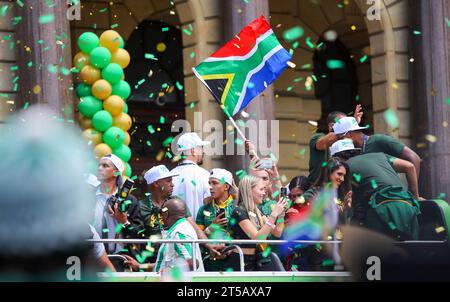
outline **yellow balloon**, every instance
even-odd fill
[[[87,65],[81,69],[80,74],[80,78],[84,84],[91,85],[97,81],[101,78],[101,74],[100,70],[90,65]]]
[[[120,128],[125,131],[127,131],[131,128],[132,124],[132,120],[130,116],[129,115],[125,113],[122,113],[114,117],[113,118],[113,126],[119,127]]]
[[[102,133],[94,129],[90,128],[87,129],[82,132],[82,136],[89,142],[91,140],[93,145],[97,145],[103,142],[102,137]]]
[[[97,159],[99,159],[108,154],[111,154],[112,152],[112,150],[107,144],[103,143],[99,143],[101,144],[96,145],[94,149],[94,152]]]
[[[121,37],[120,34],[113,30],[107,30],[101,34],[100,39],[100,45],[107,48],[112,52],[114,52],[118,50],[120,46]]]
[[[124,69],[129,65],[130,61],[130,56],[128,52],[124,49],[119,48],[117,51],[113,52],[112,51],[111,63],[116,63],[118,64]]]
[[[84,117],[80,114],[80,120],[79,118],[80,124],[80,125],[82,128],[83,129],[93,128],[92,124],[92,120],[90,118]]]
[[[125,139],[123,144],[127,145],[128,147],[131,141],[131,138],[129,133],[127,131],[123,132],[125,133]]]
[[[92,95],[99,99],[103,100],[107,98],[111,95],[112,91],[112,88],[109,82],[103,79],[96,81],[92,86]]]
[[[79,52],[74,56],[73,61],[73,66],[80,70],[85,66],[89,64],[89,55],[82,52]]]
[[[118,96],[114,95],[113,95],[109,97],[103,102],[103,106],[105,110],[109,112],[112,116],[114,116],[118,115],[123,112],[124,107],[124,103],[123,99]]]
[[[123,74],[121,78],[122,81],[126,80],[125,79],[125,74]]]

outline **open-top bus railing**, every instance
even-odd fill
[[[294,244],[302,244],[306,245],[319,244],[342,244],[342,240],[261,240],[239,239],[182,239],[162,239],[151,238],[147,239],[88,239],[87,242],[100,243],[144,244],[153,243],[188,243],[193,245],[197,243],[200,244],[208,243],[215,244],[231,244],[238,250],[240,261],[240,271],[244,272],[244,255],[241,249],[237,244],[269,244],[273,245]],[[426,241],[414,240],[412,241],[396,241],[393,243],[397,245],[410,244],[442,244],[447,242],[445,239],[444,241],[432,240]],[[193,271],[197,272],[196,253],[196,249],[193,247]]]

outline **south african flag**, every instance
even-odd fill
[[[217,51],[193,69],[194,73],[205,85],[221,105],[227,115],[232,116],[244,109],[251,101],[255,97],[260,93],[278,77],[287,66],[287,62],[292,58],[291,54],[282,47],[263,15],[262,16],[243,28],[241,32]]]

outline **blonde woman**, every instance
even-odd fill
[[[261,204],[266,193],[264,180],[258,177],[247,175],[240,180],[239,189],[239,196],[238,207],[232,212],[232,218],[230,222],[233,239],[241,239],[264,240],[271,234],[279,238],[281,235],[284,227],[282,222],[277,223],[277,219],[284,215],[285,209],[287,205],[287,201],[282,197],[273,208],[271,213],[268,217],[263,215],[257,206]],[[239,244],[244,252],[245,268],[246,271],[257,270],[257,244]],[[237,251],[233,251],[229,257],[228,267],[238,272],[239,268],[239,256]]]

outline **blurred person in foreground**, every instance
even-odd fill
[[[90,257],[94,246],[84,240],[93,236],[88,224],[93,197],[84,182],[88,160],[94,160],[82,138],[81,132],[75,126],[57,120],[55,113],[43,106],[33,106],[13,116],[3,127],[4,131],[0,135],[0,148],[1,152],[0,167],[2,174],[0,181],[1,196],[0,202],[0,281],[48,281],[91,280],[96,278]],[[69,272],[68,267],[74,269]]]

